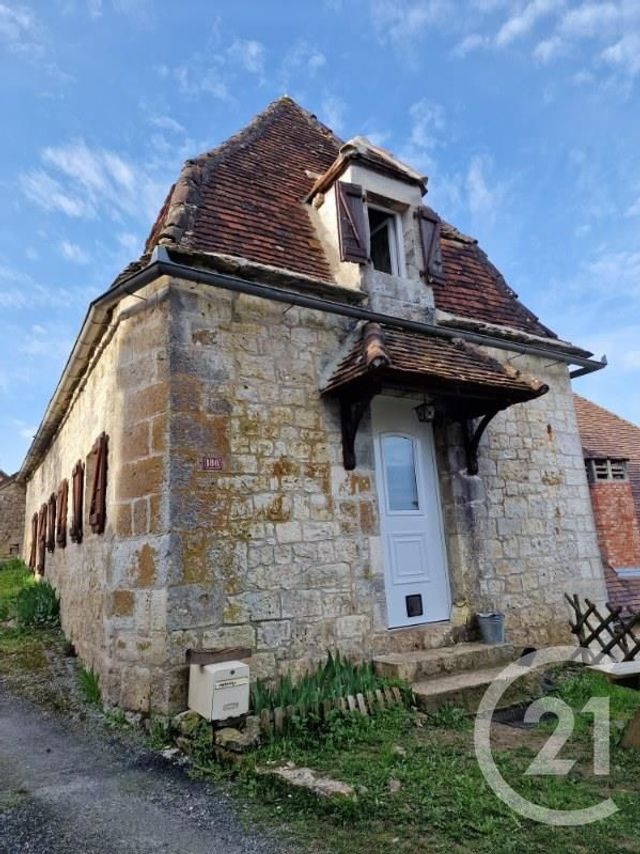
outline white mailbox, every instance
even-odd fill
[[[190,671],[188,701],[189,708],[197,712],[209,721],[223,720],[247,714],[249,709],[249,666],[239,661],[228,661],[204,665],[190,664]]]

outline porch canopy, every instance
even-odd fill
[[[548,391],[548,386],[493,358],[480,348],[461,339],[447,339],[401,331],[370,322],[355,329],[321,389],[321,394],[339,397],[341,407],[343,457],[346,470],[355,468],[354,442],[360,420],[373,397],[386,389],[418,391],[430,397],[438,413],[466,425],[468,473],[477,474],[477,447],[486,426],[496,414],[514,404],[536,399]],[[476,427],[474,421],[478,418],[482,419]]]

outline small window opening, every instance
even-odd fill
[[[372,264],[375,269],[388,274],[399,275],[398,252],[398,241],[396,217],[393,213],[369,206],[368,211],[370,238],[370,255]]]
[[[593,458],[585,460],[588,482],[605,481],[624,481],[628,479],[627,466],[627,462],[624,460],[604,458]]]

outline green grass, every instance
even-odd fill
[[[566,809],[589,806],[612,796],[620,811],[600,824],[576,828],[550,828],[517,816],[493,794],[478,768],[473,747],[473,730],[468,724],[460,728],[460,712],[449,709],[418,728],[414,715],[404,708],[391,709],[371,719],[335,715],[324,732],[299,731],[270,742],[244,760],[234,772],[240,793],[253,799],[258,814],[280,825],[284,821],[298,837],[300,849],[339,852],[477,852],[483,854],[536,854],[542,850],[556,854],[618,854],[623,851],[640,851],[640,751],[623,751],[618,745],[622,728],[640,706],[640,692],[613,686],[600,676],[582,671],[562,679],[556,692],[575,709],[579,726],[559,756],[579,759],[567,778],[523,776],[525,771],[549,735],[547,726],[531,731],[497,726],[494,731],[494,756],[504,776],[518,792],[543,805]],[[354,786],[359,794],[356,802],[321,801],[253,773],[254,766],[287,760],[319,770]],[[595,777],[592,772],[591,717],[578,713],[593,695],[610,697],[612,723],[612,764],[610,777]],[[203,751],[196,760],[205,773],[229,778]],[[395,792],[389,781],[399,781],[400,789]]]
[[[11,559],[0,563],[0,621],[8,620],[13,616],[16,599],[23,589],[34,585],[35,581],[27,566],[21,560]]]
[[[69,708],[69,699],[66,692],[58,687],[52,671],[52,661],[62,658],[65,644],[65,640],[58,627],[57,604],[51,588],[47,589],[34,579],[27,566],[20,560],[12,559],[0,564],[0,680],[5,681],[14,690],[51,709],[66,712]]]
[[[91,705],[98,707],[102,705],[99,677],[93,670],[82,667],[78,672],[78,684],[81,694],[86,702]]]

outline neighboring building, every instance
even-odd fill
[[[566,591],[603,601],[606,595],[570,387],[569,364],[584,372],[600,367],[586,352],[559,339],[523,306],[478,246],[422,204],[427,179],[360,137],[346,144],[290,99],[282,97],[221,147],[187,162],[154,225],[144,253],[94,302],[19,475],[27,484],[28,557],[61,592],[63,626],[84,661],[99,673],[105,699],[133,709],[174,710],[185,703],[185,651],[195,647],[251,646],[253,676],[302,670],[333,647],[353,657],[436,646],[468,638],[475,612],[495,607],[506,611],[509,639],[527,646],[567,637]]]
[[[596,527],[605,569],[605,579],[610,603],[640,612],[640,465],[640,428],[586,399],[575,394],[574,400],[585,460]]]
[[[13,556],[22,556],[25,521],[25,486],[16,479],[16,475],[9,476],[0,470],[0,561]]]

